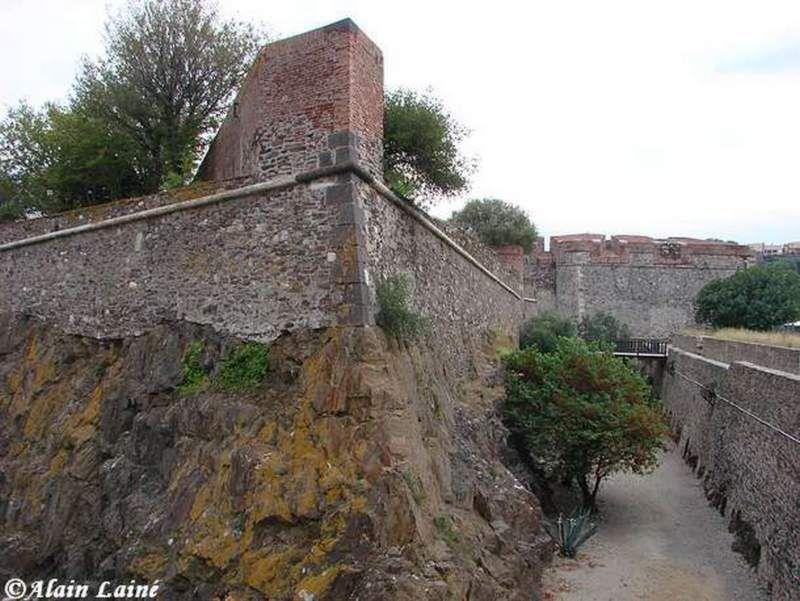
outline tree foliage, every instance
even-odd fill
[[[713,327],[730,327],[757,330],[767,330],[779,325],[800,319],[800,276],[791,265],[780,262],[757,266],[741,270],[726,278],[712,281],[702,288],[695,301],[695,316],[698,322],[707,324]]]
[[[549,353],[555,351],[559,339],[563,337],[569,338],[577,336],[577,327],[573,321],[554,312],[544,312],[525,321],[520,328],[520,348],[524,349],[533,347],[544,353]]]
[[[609,474],[619,471],[647,472],[655,467],[667,428],[665,417],[642,376],[626,361],[576,338],[560,338],[553,352],[544,353],[533,347],[511,353],[506,359],[507,371],[505,413],[510,427],[524,446],[522,450],[536,462],[549,477],[574,482],[580,488],[585,506],[594,508],[599,485]]]
[[[493,246],[516,245],[522,246],[525,252],[529,252],[537,236],[536,228],[525,211],[518,207],[503,200],[491,199],[473,199],[466,203],[462,210],[456,212],[451,216],[450,221],[455,224],[474,233],[484,243]]]
[[[468,188],[468,179],[474,168],[474,163],[460,152],[459,145],[469,132],[449,114],[440,100],[430,93],[421,93],[405,89],[399,89],[386,94],[384,116],[384,174],[389,187],[402,196],[418,200],[433,197],[449,197],[464,191]]]
[[[143,187],[142,173],[135,147],[131,139],[115,131],[103,121],[90,116],[79,107],[64,107],[49,103],[39,110],[22,103],[10,110],[0,125],[0,179],[4,180],[8,204],[16,207],[19,212],[29,209],[38,209],[52,211],[68,209],[142,192]]]
[[[76,85],[76,97],[91,113],[134,140],[139,148],[149,189],[155,190],[167,176],[189,177],[202,149],[203,136],[213,131],[225,113],[234,92],[248,70],[261,43],[261,37],[251,25],[233,20],[224,20],[210,0],[146,0],[142,2],[131,2],[107,23],[105,56],[96,61],[86,60]]]
[[[607,343],[630,338],[630,329],[626,324],[616,319],[612,314],[600,311],[589,316],[585,316],[581,321],[578,327],[578,332],[581,338],[587,341]]]

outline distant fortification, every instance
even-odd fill
[[[734,243],[683,238],[654,239],[644,236],[613,236],[609,239],[600,233],[550,237],[550,251],[545,251],[543,239],[539,239],[533,251],[525,260],[525,290],[534,292],[535,302],[526,304],[526,313],[530,315],[551,309],[579,320],[598,311],[608,312],[629,325],[634,336],[667,337],[694,323],[693,302],[698,292],[709,281],[730,275],[737,270],[754,264],[755,259],[749,248]]]

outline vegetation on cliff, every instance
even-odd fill
[[[756,266],[741,270],[726,278],[712,281],[702,288],[695,301],[695,314],[697,321],[718,328],[743,328],[753,330],[768,330],[782,324],[800,319],[800,276],[791,265],[778,262],[760,266]]]
[[[612,472],[627,470],[642,474],[654,468],[667,430],[666,421],[644,378],[624,360],[580,339],[561,337],[552,352],[543,352],[534,346],[509,354],[506,359],[507,372],[505,413],[511,429],[521,443],[522,450],[549,478],[577,484],[586,507],[594,508],[600,484]]]

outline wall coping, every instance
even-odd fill
[[[346,161],[341,163],[291,175],[277,177],[257,183],[185,201],[178,202],[43,234],[11,241],[0,245],[0,253],[53,240],[158,217],[172,213],[190,210],[222,202],[251,196],[265,192],[285,189],[315,181],[322,178],[349,173],[356,175],[375,190],[380,196],[393,203],[417,221],[421,225],[485,275],[520,301],[532,299],[526,299],[438,227],[419,209],[400,198],[356,161]]]
[[[728,370],[731,364],[713,359],[687,351],[671,344],[668,347],[668,351],[673,351],[680,355],[687,356],[694,359]]]

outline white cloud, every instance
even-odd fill
[[[388,86],[433,87],[473,131],[466,150],[481,157],[472,195],[501,197],[524,205],[547,235],[584,231],[718,237],[725,239],[779,241],[800,238],[800,74],[792,67],[794,41],[800,40],[800,6],[795,2],[675,1],[671,2],[629,1],[495,2],[489,3],[408,1],[403,3],[300,0],[290,3],[266,3],[261,0],[226,0],[224,11],[267,23],[274,30],[287,36],[349,15],[383,48]],[[98,52],[105,5],[101,0],[26,2],[0,1],[0,102],[11,103],[24,96],[36,102],[67,94],[80,54]],[[458,203],[448,203],[435,211],[446,216]]]

